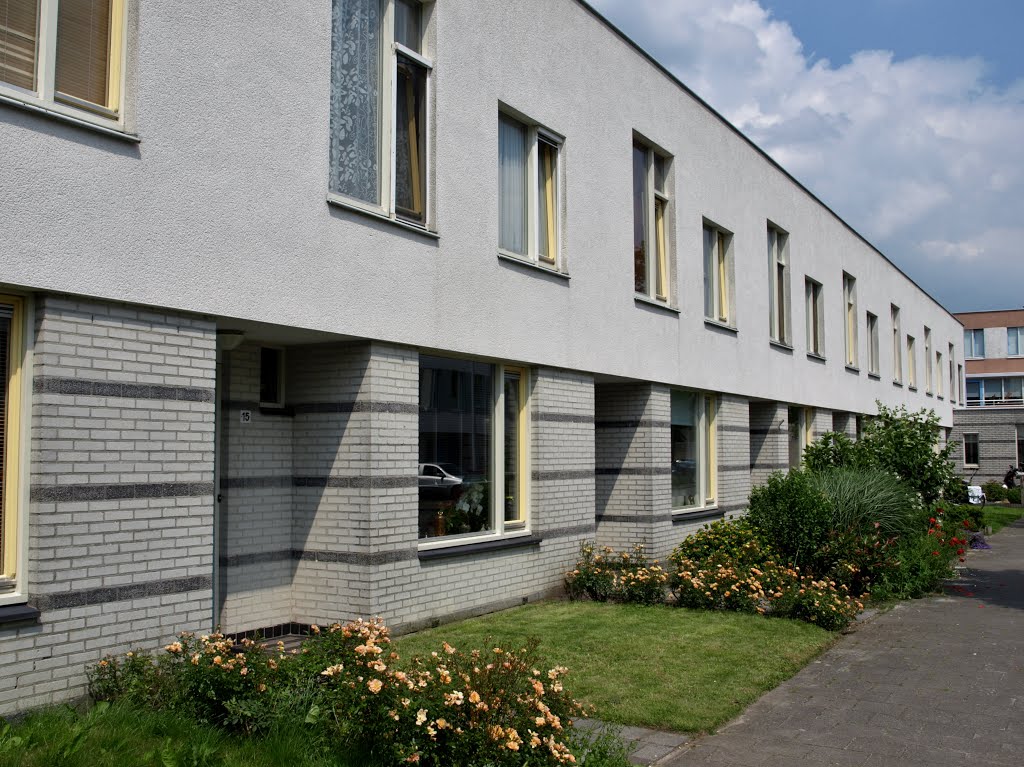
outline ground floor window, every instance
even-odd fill
[[[1017,436],[1016,443],[1017,449],[1016,454],[1017,460],[1016,465],[1019,467],[1024,467],[1024,425],[1017,425]]]
[[[697,392],[673,391],[671,395],[671,452],[672,510],[684,510],[714,505],[717,498],[716,414],[717,404],[714,396]]]
[[[0,375],[2,382],[0,389],[0,596],[17,590],[18,572],[19,472],[21,405],[21,371],[23,328],[22,303],[20,299],[0,296]]]
[[[524,369],[475,361],[422,355],[420,359],[419,442],[419,538],[496,535],[526,527],[528,460],[527,452],[528,374]]]
[[[964,455],[964,464],[967,466],[977,466],[979,463],[979,435],[976,433],[965,433],[963,441]]]

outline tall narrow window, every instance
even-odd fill
[[[7,86],[17,89],[6,94],[28,102],[54,108],[61,113],[85,113],[106,120],[118,121],[121,97],[124,25],[124,0],[0,0],[0,92],[7,92]]]
[[[806,330],[807,353],[819,357],[824,357],[824,318],[822,285],[809,278],[805,278]]]
[[[716,444],[716,400],[715,396],[683,391],[672,391],[671,396],[671,445],[672,509],[679,512],[716,503],[716,479],[717,467]]]
[[[846,366],[854,368],[858,366],[857,304],[856,293],[856,279],[849,274],[843,273],[843,289],[845,320],[845,338]]]
[[[504,252],[546,265],[556,265],[558,260],[558,158],[561,144],[552,135],[535,125],[531,125],[503,113],[499,117],[499,249]]]
[[[16,592],[19,584],[18,549],[20,445],[21,405],[21,369],[23,324],[21,299],[0,296],[0,375],[2,382],[0,389],[0,597]]]
[[[668,181],[670,160],[639,141],[634,141],[632,153],[633,175],[634,253],[634,288],[636,293],[652,297],[660,301],[668,302],[670,297],[670,232]]]
[[[526,520],[526,445],[525,440],[527,411],[524,405],[526,398],[526,376],[524,371],[514,368],[504,368],[504,456],[505,462],[504,485],[504,520],[506,525],[523,524]]]
[[[1016,467],[1024,467],[1024,425],[1017,425],[1016,432]]]
[[[894,383],[903,384],[902,339],[900,317],[900,310],[896,305],[891,305],[892,339],[892,351],[893,379]]]
[[[732,246],[732,234],[710,222],[705,221],[703,228],[704,272],[704,318],[735,327],[735,313],[733,309],[733,278],[734,272]]]
[[[908,335],[906,339],[907,351],[908,386],[912,389],[917,389],[916,341],[913,336]]]
[[[767,242],[769,269],[770,336],[773,341],[784,344],[791,344],[790,323],[790,295],[788,261],[788,234],[769,223],[767,229]]]
[[[925,325],[924,333],[925,388],[927,394],[931,394],[933,390],[933,359],[931,330]]]
[[[803,408],[803,439],[802,446],[804,450],[813,443],[815,438],[814,433],[814,427],[816,412],[815,408]]]
[[[965,357],[970,358],[985,358],[984,329],[964,329],[964,341]]]
[[[961,406],[965,405],[964,396],[964,384],[963,365],[958,363],[957,370],[957,382],[959,395],[958,399]]]
[[[937,396],[942,399],[944,394],[943,383],[943,378],[944,374],[943,367],[943,356],[942,352],[936,352],[936,364],[935,377],[937,384]]]
[[[284,372],[283,357],[284,353],[282,349],[267,347],[262,347],[259,352],[260,356],[260,405],[267,407],[281,407],[284,403]]]
[[[867,323],[869,362],[869,374],[877,376],[880,374],[879,345],[878,324],[877,316],[869,312],[867,314]]]
[[[428,224],[428,114],[432,62],[424,56],[424,5],[416,0],[333,0],[330,154],[330,193],[338,199],[423,227]]]
[[[979,446],[979,433],[964,433],[963,440],[964,455],[963,459],[966,466],[978,466],[980,453]]]
[[[956,392],[955,369],[956,364],[955,359],[955,347],[951,342],[948,346],[948,375],[949,385],[948,394],[950,402],[955,402],[957,391]]]
[[[788,451],[790,468],[799,468],[803,459],[805,432],[804,420],[805,416],[805,408],[790,406],[788,410]]]
[[[1007,338],[1008,356],[1024,356],[1024,327],[1007,328]]]

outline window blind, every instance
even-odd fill
[[[38,16],[38,0],[0,0],[0,81],[29,90],[35,90]]]
[[[12,311],[10,307],[0,306],[0,374],[3,380],[3,384],[0,388],[0,576],[7,571],[7,563],[3,562],[5,549],[4,534],[6,526],[6,510],[4,502],[5,495],[7,403],[10,373],[9,368],[9,346]]]
[[[110,50],[111,0],[62,0],[59,4],[57,34],[57,45],[55,90],[60,94],[104,107],[109,105],[108,86]]]

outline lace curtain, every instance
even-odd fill
[[[333,192],[375,204],[380,203],[380,94],[381,72],[380,0],[334,0],[333,7],[330,114],[330,188]]]

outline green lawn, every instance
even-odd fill
[[[647,607],[579,602],[553,602],[530,605],[417,633],[397,640],[402,657],[438,650],[444,640],[461,649],[498,646],[518,647],[531,638],[540,639],[539,651],[549,665],[561,664],[571,668],[565,686],[579,699],[596,707],[595,717],[611,722],[691,732],[710,731],[732,718],[763,693],[787,679],[832,643],[834,635],[808,623],[733,613],[706,612],[661,606]]]
[[[1024,508],[1018,507],[990,506],[986,506],[982,512],[985,525],[990,526],[994,534],[1007,525],[1012,523],[1024,516]]]
[[[84,715],[68,707],[51,708],[28,716],[13,729],[0,720],[0,767],[355,767],[363,767],[363,761],[347,761],[344,755],[311,741],[308,733],[298,729],[250,738],[233,737],[212,727],[166,712],[156,712],[119,705],[107,707],[103,705]]]

